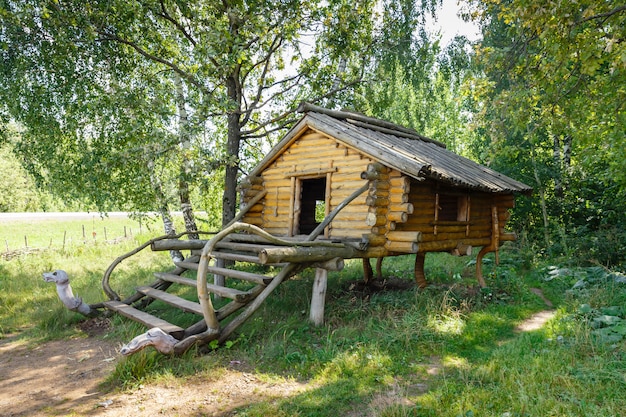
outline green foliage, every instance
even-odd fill
[[[620,265],[624,260],[622,248],[626,241],[615,229],[623,229],[626,219],[619,205],[626,187],[623,174],[624,122],[620,116],[625,96],[626,66],[623,43],[614,42],[624,36],[626,9],[609,3],[561,1],[494,0],[485,2],[473,2],[472,18],[481,24],[484,38],[475,51],[475,72],[467,86],[473,95],[476,127],[484,139],[471,147],[478,158],[498,170],[535,187],[534,197],[523,201],[516,209],[512,218],[514,228],[526,230],[529,239],[540,241],[543,247],[555,254],[567,254],[583,263],[596,261],[608,265]],[[606,236],[615,247],[601,246]],[[590,253],[593,242],[599,243]]]

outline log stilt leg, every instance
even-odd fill
[[[378,259],[377,257],[376,268],[376,279],[381,280],[382,280],[382,265],[384,257],[379,257]]]
[[[364,281],[367,285],[373,281],[373,272],[369,258],[362,258],[363,263],[363,267]]]
[[[418,252],[416,254],[414,272],[415,279],[418,286],[421,289],[425,288],[428,285],[425,277],[424,270],[425,256],[425,252]]]
[[[480,251],[477,256],[476,261],[476,277],[481,287],[486,287],[486,283],[483,277],[482,272],[482,260],[485,254],[493,250],[491,248],[490,246],[484,246]]]
[[[315,278],[314,280],[310,312],[310,321],[316,326],[321,326],[324,322],[325,299],[327,287],[327,278],[328,272],[326,269],[316,268]]]

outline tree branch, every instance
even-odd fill
[[[96,29],[97,33],[105,40],[114,41],[129,46],[144,57],[154,62],[156,62],[170,68],[191,84],[193,85],[201,91],[205,92],[206,94],[210,94],[209,90],[192,76],[177,65],[165,59],[150,53],[134,42],[120,37],[114,34],[112,34],[100,29]]]
[[[609,11],[604,13],[600,13],[595,15],[589,16],[576,23],[579,24],[589,21],[604,18],[603,22],[614,15],[626,10],[626,5],[622,5],[622,6],[615,7],[615,8]]]
[[[191,42],[193,46],[197,46],[197,42],[185,28],[182,24],[175,20],[168,12],[165,5],[163,0],[160,0],[161,12],[157,14],[162,17],[166,20],[172,23],[184,36],[187,39]]]

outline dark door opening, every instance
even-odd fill
[[[299,229],[295,234],[309,234],[324,220],[326,213],[326,177],[311,179],[301,179],[301,199],[299,225]]]

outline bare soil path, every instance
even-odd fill
[[[25,345],[13,336],[0,340],[0,417],[26,416],[31,417],[66,416],[98,416],[107,417],[120,416],[145,417],[158,415],[179,416],[231,416],[235,408],[268,399],[295,395],[307,388],[302,383],[286,381],[278,383],[260,381],[252,374],[233,369],[220,372],[219,381],[200,377],[178,379],[174,382],[151,384],[132,391],[113,390],[108,392],[102,390],[100,385],[115,367],[115,363],[122,359],[117,352],[118,347],[96,335],[84,338],[47,342],[34,347]]]

